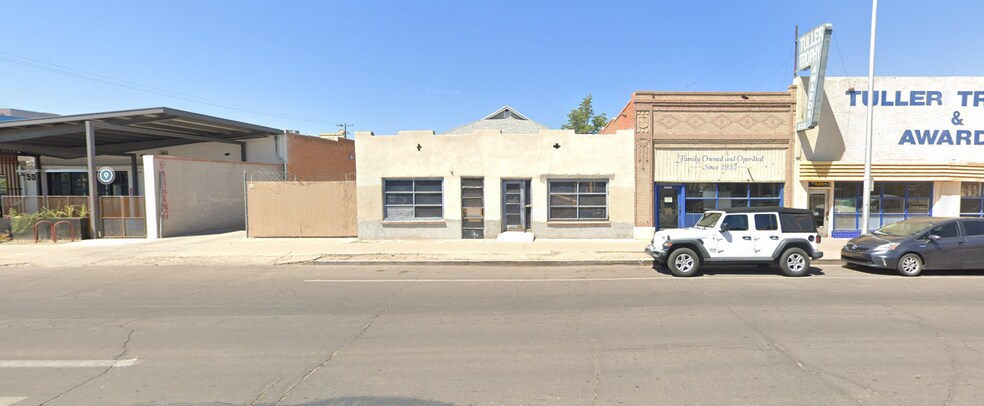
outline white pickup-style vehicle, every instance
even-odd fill
[[[823,254],[818,245],[821,241],[812,212],[806,209],[796,209],[773,207],[755,207],[706,211],[693,228],[659,230],[655,233],[652,242],[645,250],[660,264],[665,264],[675,276],[696,276],[703,264],[760,264],[777,265],[786,276],[800,276],[808,274],[811,260],[822,258]]]

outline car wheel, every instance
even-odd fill
[[[808,273],[810,265],[810,258],[804,250],[800,248],[790,248],[783,252],[780,258],[779,264],[782,272],[787,276],[802,276]]]
[[[681,277],[688,277],[696,275],[700,266],[700,261],[695,252],[688,248],[679,248],[671,253],[667,262],[667,266],[673,275]]]
[[[911,253],[902,256],[899,260],[897,267],[897,272],[903,276],[917,276],[921,274],[923,266],[922,260],[918,255]]]

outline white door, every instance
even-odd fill
[[[828,231],[829,205],[828,201],[829,191],[825,189],[810,189],[808,193],[808,207],[813,213],[818,232],[823,236],[829,236]]]
[[[727,214],[722,222],[715,239],[715,252],[710,253],[711,257],[724,258],[729,258],[736,257],[747,258],[753,255],[754,251],[754,246],[753,233],[750,229],[750,223],[748,214]]]
[[[781,239],[778,215],[774,213],[761,213],[751,215],[754,224],[753,227],[755,231],[753,235],[754,247],[755,252],[754,256],[758,258],[771,258],[779,244]]]

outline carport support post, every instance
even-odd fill
[[[138,196],[142,194],[139,191],[139,177],[137,176],[138,166],[138,154],[130,154],[130,172],[129,176],[132,187],[130,195],[133,196]]]
[[[102,234],[101,225],[99,220],[101,217],[101,211],[98,202],[98,182],[96,170],[95,128],[91,121],[85,121],[86,139],[86,154],[88,177],[88,184],[90,223],[94,238],[101,238]]]

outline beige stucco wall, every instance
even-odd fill
[[[359,237],[366,239],[415,239],[422,238],[461,239],[461,177],[484,177],[485,227],[486,238],[495,238],[501,231],[501,181],[508,179],[531,179],[531,230],[537,238],[631,238],[634,212],[633,134],[629,130],[607,135],[585,135],[566,130],[545,130],[538,134],[502,134],[496,130],[458,135],[435,135],[433,131],[402,131],[394,136],[374,135],[370,132],[356,132],[356,151]],[[435,222],[383,222],[382,180],[389,178],[440,178],[444,180],[444,220]],[[608,205],[609,221],[589,224],[547,222],[548,202],[547,179],[607,179],[609,183]]]

